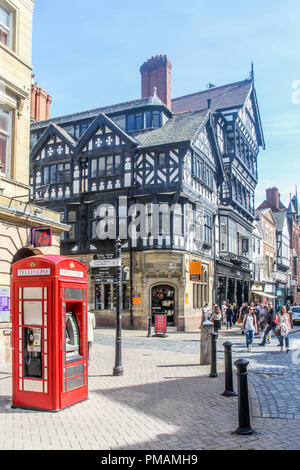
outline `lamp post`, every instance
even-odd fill
[[[121,304],[121,248],[122,244],[120,239],[118,238],[115,243],[115,251],[117,262],[116,291],[116,333],[115,356],[115,365],[113,371],[113,376],[119,376],[123,375],[122,358],[122,342],[121,331],[122,327]]]

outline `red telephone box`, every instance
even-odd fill
[[[39,256],[24,258],[12,265],[12,332],[13,354],[13,395],[12,406],[49,410],[58,410],[88,398],[88,354],[87,331],[87,269],[81,262],[62,256],[49,255]]]

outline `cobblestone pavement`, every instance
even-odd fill
[[[116,378],[111,374],[114,366],[114,330],[96,330],[89,376],[90,399],[56,413],[11,409],[11,372],[9,366],[0,364],[0,449],[81,449],[116,450],[141,449],[145,450],[258,449],[300,449],[299,400],[297,394],[300,388],[297,349],[287,354],[278,352],[275,337],[273,346],[255,347],[253,353],[246,353],[244,338],[237,327],[232,330],[220,332],[218,344],[218,378],[209,378],[210,366],[199,366],[199,332],[188,333],[170,332],[167,338],[146,338],[146,332],[123,331],[123,357],[124,375]],[[228,398],[220,395],[224,389],[223,340],[232,340],[234,358],[243,357],[250,359],[249,376],[251,403],[251,424],[255,431],[251,436],[240,436],[235,433],[238,424],[237,407],[237,397]],[[300,334],[294,333],[291,348],[297,348]],[[234,387],[236,382],[234,373]]]

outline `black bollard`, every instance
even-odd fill
[[[152,320],[152,318],[151,314],[150,314],[148,322],[148,333],[147,337],[151,337]]]
[[[228,342],[223,343],[224,349],[225,374],[225,391],[221,394],[224,396],[235,396],[237,395],[233,388],[233,384],[232,363],[232,343],[228,341]]]
[[[245,359],[240,359],[234,362],[237,369],[238,400],[238,411],[239,425],[236,431],[236,433],[244,435],[252,434],[254,432],[251,426],[250,421],[250,413],[248,391],[248,387],[247,374],[248,376],[247,368],[249,361]]]
[[[211,334],[211,368],[210,377],[216,377],[218,376],[217,369],[217,342],[218,334],[214,332],[212,333]]]

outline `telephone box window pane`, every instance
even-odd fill
[[[70,288],[66,288],[66,299],[69,300],[82,300],[83,298],[83,293],[82,289]]]
[[[42,325],[42,302],[40,301],[25,301],[23,302],[24,314],[24,325]]]
[[[42,299],[42,295],[43,289],[42,287],[24,287],[23,296],[24,299]]]

